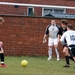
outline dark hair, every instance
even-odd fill
[[[62,23],[65,25],[69,24],[68,23],[66,19],[62,19],[61,22]]]
[[[72,24],[68,24],[67,26],[69,29],[73,29],[73,28]]]

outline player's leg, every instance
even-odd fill
[[[49,56],[47,60],[51,60],[52,58],[52,47],[50,45],[48,48],[48,56]]]
[[[56,39],[58,38],[54,39],[54,46],[57,57],[57,61],[59,61],[60,60],[58,48],[58,39]]]
[[[50,37],[48,40],[48,57],[49,55],[48,60],[50,60],[52,59],[52,51],[53,41]]]
[[[67,47],[68,52],[66,53],[69,53],[65,55],[68,55],[69,59],[71,59],[73,62],[74,60],[72,56],[70,53],[69,47],[68,49]]]
[[[4,52],[2,48],[0,48],[0,56],[1,62],[0,66],[4,65]]]
[[[3,44],[0,40],[0,53],[1,65],[5,64],[4,63],[4,51],[2,47],[2,43]]]
[[[0,52],[1,64],[2,66],[4,63],[4,51],[2,47],[3,46],[3,42],[1,40],[0,42]]]
[[[0,56],[1,62],[0,67],[8,67],[4,62],[4,51],[2,47],[0,49]]]
[[[69,50],[69,52],[72,59],[73,57],[73,61],[75,61],[75,45],[70,45],[72,46],[68,46],[70,47]]]
[[[1,63],[2,66],[4,63],[4,53],[0,53]]]
[[[65,46],[64,45],[63,52],[65,57],[66,63],[67,64],[62,67],[69,67],[70,65],[68,54],[70,54],[68,52],[68,48]]]
[[[64,52],[65,56],[68,56],[70,60],[71,59],[73,61],[74,61],[73,57],[70,55],[69,50],[66,45],[65,47],[64,45],[63,54]]]
[[[70,47],[69,50],[71,56],[73,57],[75,63],[75,45],[70,45],[72,46],[68,46]],[[74,68],[75,70],[75,65]]]
[[[75,63],[75,56],[73,58]]]

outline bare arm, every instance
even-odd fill
[[[44,34],[44,38],[42,39],[46,39],[46,36],[48,35]]]
[[[48,35],[44,34],[43,41],[44,44],[46,41],[46,36]]]
[[[58,35],[58,44],[60,41],[61,35]]]

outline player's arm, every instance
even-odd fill
[[[50,27],[48,25],[45,31],[43,39],[43,43],[48,42],[46,40],[46,36],[47,36],[49,32],[48,28]]]
[[[65,33],[61,36],[60,41],[63,45],[65,45],[66,33]]]
[[[48,35],[44,34],[43,41],[43,43],[48,42],[46,40],[46,36]]]
[[[58,34],[58,44],[60,41],[61,35]]]
[[[43,39],[46,39],[46,35],[47,36],[45,33]]]
[[[62,29],[59,25],[58,28],[59,30],[58,35],[58,42],[59,44],[60,40],[62,33]]]

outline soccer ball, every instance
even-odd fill
[[[25,67],[29,64],[28,63],[27,60],[22,60],[21,63],[22,66]]]

